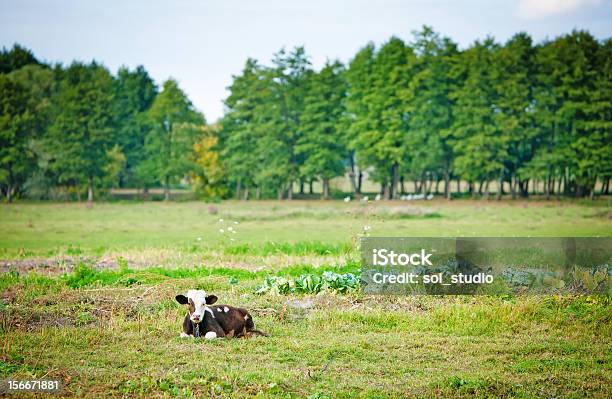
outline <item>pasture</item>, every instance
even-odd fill
[[[612,228],[610,202],[446,201],[382,202],[280,201],[204,203],[102,203],[88,210],[83,203],[25,203],[0,206],[0,338],[0,378],[59,378],[64,384],[62,395],[70,397],[311,397],[608,397],[612,387],[612,304],[609,297],[415,296],[408,297],[368,296],[355,289],[346,293],[292,294],[254,293],[269,275],[290,279],[325,271],[356,272],[359,267],[356,242],[364,234],[375,236],[611,236]],[[258,328],[268,333],[270,337],[209,341],[179,339],[185,309],[173,300],[175,295],[197,287],[219,296],[219,302],[248,308]]]

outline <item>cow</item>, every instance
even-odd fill
[[[177,302],[183,305],[188,305],[188,312],[183,321],[183,332],[179,335],[183,338],[196,337],[202,336],[206,339],[212,339],[226,337],[244,337],[252,335],[259,335],[266,336],[266,334],[256,329],[252,318],[246,309],[225,305],[208,306],[216,303],[218,298],[214,295],[209,295],[203,290],[189,290],[186,295],[179,294],[175,298]]]

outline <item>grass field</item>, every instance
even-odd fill
[[[96,204],[92,210],[78,204],[17,204],[0,207],[1,300],[0,305],[0,378],[59,378],[64,382],[64,396],[95,397],[312,397],[609,397],[612,387],[612,303],[609,297],[414,296],[410,297],[368,296],[360,292],[275,295],[253,293],[269,274],[290,277],[327,270],[345,272],[358,270],[354,245],[366,225],[372,236],[612,236],[611,203],[458,201],[450,203],[433,201],[416,203],[298,202],[148,203]],[[180,327],[185,310],[174,301],[174,296],[196,286],[218,295],[220,302],[249,308],[259,329],[269,332],[269,337],[208,341],[179,339]]]

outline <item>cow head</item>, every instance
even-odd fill
[[[189,290],[186,295],[179,294],[175,297],[178,303],[188,305],[190,320],[195,323],[199,323],[205,318],[205,311],[213,312],[205,306],[216,302],[218,298],[214,295],[209,295],[203,290]]]

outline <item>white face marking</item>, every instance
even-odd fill
[[[222,312],[222,309],[221,308],[217,308],[218,313],[219,312]]]
[[[194,310],[190,316],[191,321],[198,322],[202,321],[204,317],[204,313],[207,309],[206,304],[206,299],[207,293],[203,290],[189,290],[186,295],[188,299],[189,299],[193,302]]]
[[[217,336],[216,332],[210,331],[211,332],[207,332],[204,337],[206,339],[215,339]]]
[[[228,307],[224,307],[224,312],[227,312],[225,313],[229,312],[229,308]]]
[[[244,318],[245,321],[248,320],[249,316],[247,315],[245,315]]]

